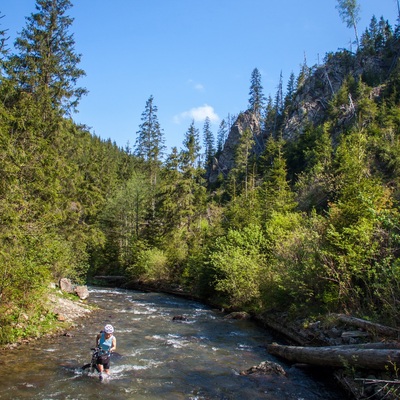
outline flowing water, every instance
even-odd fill
[[[90,288],[90,302],[101,308],[84,319],[78,327],[70,331],[71,335],[43,339],[0,354],[0,399],[141,399],[201,400],[288,399],[292,400],[342,399],[343,395],[309,376],[303,370],[283,364],[288,375],[242,376],[240,372],[267,360],[283,363],[269,355],[264,346],[273,341],[272,334],[251,322],[225,319],[223,314],[197,302],[157,293],[147,293],[114,289]],[[110,378],[101,382],[96,374],[88,375],[82,373],[81,366],[90,361],[91,355],[90,347],[94,347],[96,335],[106,323],[114,324],[118,350],[111,358]],[[186,321],[173,321],[173,316],[182,315],[187,317]]]

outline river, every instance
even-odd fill
[[[309,375],[303,370],[283,363],[268,354],[264,346],[274,340],[272,334],[250,321],[224,319],[224,314],[197,302],[164,294],[101,288],[90,288],[89,303],[97,305],[99,309],[80,321],[77,327],[69,331],[70,335],[45,338],[0,354],[0,399],[128,399],[205,400],[286,399],[290,400],[343,399],[343,394]],[[101,382],[96,375],[83,374],[80,367],[90,361],[91,353],[90,348],[94,346],[95,336],[106,323],[114,325],[118,351],[112,356],[110,378]],[[267,360],[281,363],[288,375],[243,376],[238,373]],[[173,316],[182,315],[187,317],[187,321],[173,321]]]

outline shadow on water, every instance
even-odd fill
[[[100,307],[67,336],[42,339],[29,345],[24,345],[0,355],[3,372],[0,376],[0,399],[121,399],[169,399],[173,400],[186,399],[201,400],[286,399],[291,400],[342,399],[343,395],[301,369],[283,365],[288,375],[241,376],[240,372],[267,360],[278,361],[266,352],[265,345],[273,340],[272,334],[251,322],[225,319],[224,315],[197,302],[162,294],[99,288],[90,288],[90,302]],[[112,356],[110,378],[100,382],[97,374],[83,374],[80,367],[89,362],[96,335],[106,322],[114,324],[117,341],[117,353]],[[184,315],[188,320],[176,321],[172,320],[175,315]]]

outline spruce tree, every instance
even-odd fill
[[[212,167],[214,155],[215,155],[215,150],[214,137],[210,127],[210,121],[209,117],[206,117],[203,128],[203,132],[204,154],[204,166],[208,174],[210,172]]]
[[[249,103],[249,108],[255,115],[257,119],[261,119],[261,113],[264,105],[265,97],[264,99],[263,88],[261,82],[261,75],[258,69],[256,68],[252,71],[251,78],[251,82],[249,96],[250,94]]]
[[[15,46],[19,53],[11,57],[11,64],[8,72],[16,81],[20,89],[34,95],[38,101],[46,102],[55,110],[59,110],[64,114],[68,114],[76,109],[80,99],[88,91],[76,86],[78,79],[86,74],[78,66],[81,56],[75,53],[73,35],[69,33],[69,29],[73,22],[72,18],[65,14],[72,5],[69,0],[36,0],[36,12],[27,18],[27,24],[16,41]]]
[[[157,187],[157,183],[159,172],[161,166],[163,153],[165,148],[164,143],[164,136],[159,124],[157,114],[158,109],[154,102],[153,96],[150,96],[146,103],[145,109],[142,115],[141,120],[142,122],[137,133],[136,148],[135,154],[144,164],[143,166],[148,175],[152,193],[152,214],[154,217],[155,199]]]
[[[135,153],[137,157],[153,166],[160,164],[165,149],[164,142],[164,135],[159,123],[157,114],[158,110],[157,106],[155,105],[152,94],[146,102],[145,109],[141,117],[141,123],[137,132],[136,148]]]
[[[224,147],[225,142],[227,138],[228,130],[227,124],[225,120],[224,118],[220,123],[217,135],[217,153],[221,153]]]
[[[204,182],[202,177],[204,173],[200,161],[201,155],[200,153],[201,149],[199,137],[199,132],[193,121],[185,135],[183,144],[184,146],[180,153],[180,169],[182,172],[182,180],[180,181],[181,189],[181,208],[180,212],[184,223],[188,229],[191,229],[191,225],[199,209],[204,201]]]
[[[274,131],[275,132],[279,131],[283,121],[284,102],[283,101],[283,80],[282,73],[281,71],[280,76],[279,83],[277,89],[274,106],[275,110],[275,114]]]
[[[8,37],[6,36],[7,34],[7,30],[5,29],[0,29],[0,77],[4,67],[3,63],[5,58],[8,53],[7,42]],[[0,25],[1,27],[1,22],[5,15],[1,15],[1,11],[0,13]]]
[[[294,100],[295,92],[295,76],[293,72],[291,72],[287,85],[287,88],[286,93],[284,99],[284,105],[285,113],[292,105]]]

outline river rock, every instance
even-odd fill
[[[266,361],[262,362],[258,365],[241,372],[240,375],[263,374],[274,374],[284,376],[286,376],[286,372],[283,368],[282,366],[277,363],[270,361]]]
[[[78,295],[81,300],[84,300],[88,298],[89,296],[89,292],[87,286],[77,286],[75,289],[75,293]]]
[[[244,312],[233,312],[229,314],[224,318],[229,319],[231,319],[246,320],[251,318],[250,314],[247,314],[249,313],[242,311]]]
[[[60,289],[64,292],[70,293],[74,293],[74,287],[70,279],[66,278],[61,278],[59,282]]]
[[[187,317],[183,315],[175,315],[177,316],[173,316],[172,320],[175,321],[187,321]]]

